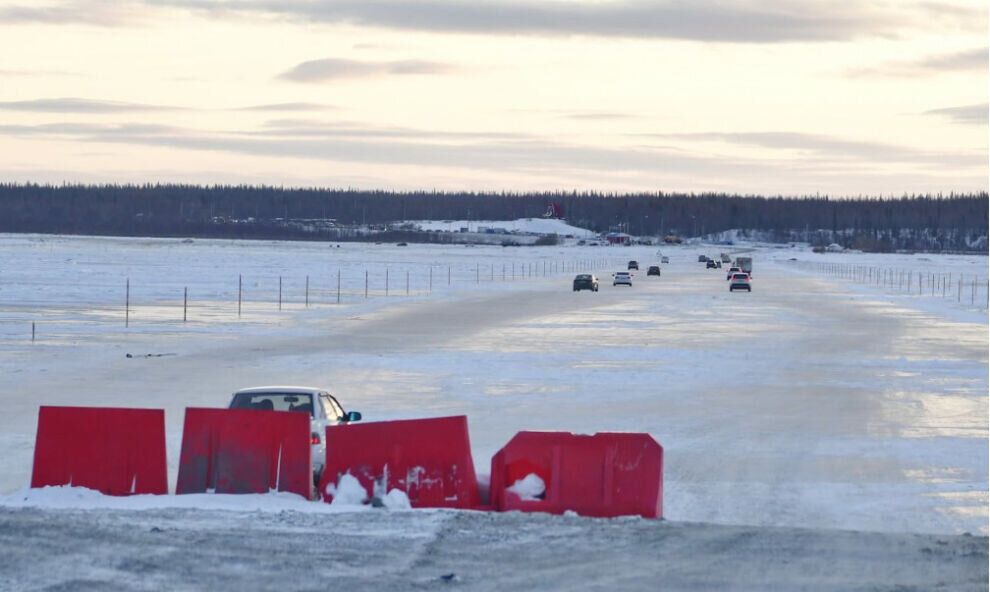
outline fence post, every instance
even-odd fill
[[[183,322],[185,323],[187,320],[187,314],[188,292],[188,287],[184,287],[184,293],[183,316]]]
[[[282,309],[282,276],[279,276],[278,299],[278,310],[281,311]]]
[[[305,307],[308,308],[309,302],[309,277],[307,274],[305,284]]]
[[[432,293],[433,273],[433,266],[431,265],[429,269],[429,291],[430,295]]]
[[[385,296],[388,297],[389,293],[389,271],[387,267],[386,266],[385,275]]]
[[[408,297],[410,292],[409,281],[409,272],[407,269],[406,276],[406,294]]]
[[[451,284],[451,268],[448,264],[448,286],[452,285]]]
[[[36,330],[35,323],[36,322],[32,321],[32,338],[31,336],[32,343],[35,342]]]
[[[239,274],[238,279],[238,318],[242,317],[241,316],[242,304],[242,276],[243,275]]]
[[[337,284],[336,289],[337,287],[336,296],[336,304],[340,305],[340,287],[341,283],[340,278],[340,271],[338,268],[337,277]]]
[[[125,290],[125,328],[129,326],[129,278],[126,279]]]
[[[369,297],[368,296],[368,287],[369,281],[368,272],[366,269],[365,288],[365,298]]]

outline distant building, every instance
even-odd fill
[[[623,245],[628,245],[632,243],[632,238],[629,234],[614,232],[612,232],[607,234],[605,238],[610,245],[620,244]]]

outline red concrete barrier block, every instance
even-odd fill
[[[370,497],[383,495],[395,488],[406,493],[412,507],[478,508],[480,501],[479,489],[471,455],[466,416],[449,417],[340,425],[326,428],[327,461],[318,489],[324,501],[330,502],[334,498],[328,491],[328,486],[336,483],[342,475],[349,473],[356,477]]]
[[[39,411],[38,426],[31,483],[32,488],[64,485],[79,486],[97,490],[107,495],[167,494],[167,476],[163,410],[150,409],[103,408],[42,406]]]
[[[520,432],[493,457],[491,468],[491,504],[498,511],[518,510],[562,514],[569,509],[583,516],[604,517],[635,515],[651,518],[662,518],[662,485],[663,449],[649,434],[621,433],[600,433],[590,436],[559,432]],[[531,473],[540,477],[546,486],[542,496],[524,499],[508,489]]]
[[[176,494],[213,492],[218,493],[266,493],[272,490],[294,492],[308,499],[312,488],[311,437],[309,414],[261,410],[186,408],[185,420],[176,490]]]

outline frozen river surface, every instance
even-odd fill
[[[986,579],[986,539],[987,527],[988,347],[986,297],[907,293],[889,284],[851,281],[814,271],[821,259],[804,249],[754,249],[754,292],[729,294],[724,270],[706,270],[695,258],[718,247],[663,248],[671,260],[660,279],[637,275],[632,288],[612,287],[608,275],[633,258],[645,265],[657,260],[657,247],[608,248],[550,247],[521,249],[304,244],[7,237],[0,297],[0,394],[6,409],[0,420],[1,525],[28,530],[34,521],[68,523],[67,538],[81,522],[112,523],[132,511],[114,500],[59,502],[27,492],[39,404],[165,408],[170,480],[174,484],[185,406],[223,406],[237,388],[265,383],[326,386],[350,409],[371,420],[467,414],[476,469],[487,474],[491,456],[519,430],[646,431],[665,447],[664,523],[533,517],[549,539],[588,536],[587,544],[617,549],[637,539],[645,562],[668,536],[711,536],[731,567],[734,539],[747,554],[763,550],[778,584],[817,581],[812,564],[792,572],[790,559],[815,556],[815,544],[843,554],[885,545],[904,548],[902,554],[877,549],[874,563],[886,565],[875,583],[921,583],[911,559],[939,540],[953,548],[952,583]],[[385,541],[423,536],[439,549],[464,529],[512,529],[505,540],[541,540],[523,517],[411,512],[388,520],[365,513],[332,516],[325,528],[358,531],[367,520],[368,536]],[[275,511],[308,524],[322,513],[301,506],[258,513],[258,500],[246,503],[243,518],[205,508],[164,509],[174,501],[142,501],[137,530],[171,517],[178,532],[203,519],[270,532]],[[847,255],[840,264],[985,279],[986,258]],[[570,280],[579,269],[591,269],[603,279],[599,293],[571,292]],[[630,587],[642,588],[666,566],[633,569]],[[721,587],[699,567],[682,587]],[[196,293],[188,323],[182,323],[182,292]],[[431,578],[408,565],[398,585]],[[251,289],[237,316],[238,274]],[[454,564],[495,577],[458,554]],[[125,280],[131,281],[131,311],[122,308]],[[877,532],[871,542],[837,530]],[[340,305],[335,290],[338,270],[343,278]],[[275,296],[280,275],[283,288],[282,311]],[[578,577],[592,588],[608,580]],[[581,548],[562,548],[557,563]],[[975,541],[978,553],[960,550]],[[773,545],[795,547],[792,556]],[[386,561],[403,561],[400,551]]]

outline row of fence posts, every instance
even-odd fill
[[[940,296],[944,299],[956,290],[957,302],[961,303],[964,286],[969,288],[971,304],[975,306],[979,287],[986,283],[988,292],[988,305],[990,305],[990,282],[975,275],[967,284],[964,274],[957,275],[955,285],[953,287],[953,273],[916,272],[918,278],[915,282],[915,272],[908,270],[862,266],[834,263],[816,263],[819,272],[828,275],[861,283],[866,283],[914,294],[916,287],[918,296],[928,292],[931,297]]]
[[[521,264],[517,270],[517,263],[502,264],[500,273],[496,273],[496,265],[488,265],[487,274],[489,281],[507,281],[519,279],[550,276],[557,273],[576,272],[602,268],[608,265],[607,260],[588,260],[584,261],[543,261],[542,265],[531,263]],[[238,274],[237,317],[241,318],[244,303],[243,274]],[[130,278],[125,278],[125,327],[129,327],[130,313]],[[184,324],[188,321],[188,301],[189,293],[187,285],[183,290],[182,320]],[[283,311],[283,276],[278,276],[277,305],[278,311]],[[341,270],[336,270],[335,303],[341,304]],[[304,305],[307,309],[310,305],[310,275],[305,275]],[[364,298],[369,298],[371,289],[369,270],[364,271]],[[432,293],[434,285],[434,266],[429,266],[427,294]],[[385,267],[384,294],[387,298],[390,294],[390,270]],[[477,263],[474,270],[475,283],[480,284],[483,279],[483,266]],[[411,292],[410,270],[405,271],[405,295],[409,296]],[[452,284],[452,266],[447,266],[446,281],[448,286]],[[32,341],[35,341],[36,329],[32,321]]]

